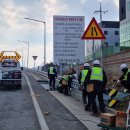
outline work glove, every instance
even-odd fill
[[[124,93],[127,93],[128,89],[124,89]]]

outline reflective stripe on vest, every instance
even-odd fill
[[[130,71],[129,69],[126,74],[127,75],[125,75],[123,80],[125,80],[126,82],[128,74]]]
[[[103,76],[102,69],[98,67],[93,67],[92,70],[90,80],[94,80],[103,81]]]
[[[82,84],[85,80],[86,75],[88,74],[88,70],[82,70],[81,75],[81,82]]]
[[[54,68],[55,67],[50,67],[49,74],[54,74],[53,70]]]
[[[68,75],[64,75],[62,78],[66,81],[68,81]]]

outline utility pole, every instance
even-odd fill
[[[100,13],[100,26],[102,30],[102,12],[104,14],[108,12],[108,10],[103,11],[102,9],[101,2],[100,3],[100,9],[95,11],[94,10],[94,14],[96,14]],[[101,41],[101,59],[102,69],[103,67],[103,50],[102,39]],[[94,44],[93,43],[93,45],[94,45]],[[93,46],[93,48],[94,48],[94,47]]]

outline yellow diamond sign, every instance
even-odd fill
[[[100,27],[96,21],[95,18],[92,18],[92,19],[89,25],[81,38],[82,39],[106,39],[106,38],[102,31]]]

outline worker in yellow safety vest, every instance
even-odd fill
[[[103,92],[105,88],[107,81],[107,77],[105,71],[101,68],[100,67],[100,62],[99,60],[95,60],[93,63],[93,65],[92,69],[90,69],[87,76],[86,77],[84,84],[86,86],[87,90],[88,92],[89,90],[88,98],[91,99],[92,104],[92,108],[93,114],[91,115],[98,116],[99,112],[98,114],[98,111],[96,103],[96,96],[98,96],[98,97],[100,112],[103,113],[105,112],[105,106],[103,98]]]
[[[49,82],[50,90],[55,90],[55,81],[57,77],[57,71],[55,67],[53,66],[55,65],[51,65],[49,69],[48,70],[48,76]]]
[[[65,94],[63,95],[69,95],[69,91],[71,87],[72,79],[72,75],[68,74],[64,74],[62,77],[61,81],[60,82],[62,86],[62,88],[61,92]]]
[[[82,90],[82,97],[85,109],[85,111],[89,110],[91,108],[88,108],[87,101],[86,99],[88,94],[86,90],[86,89],[83,84],[84,84],[85,78],[87,75],[90,68],[90,65],[87,63],[85,63],[84,66],[84,68],[80,73],[78,77],[78,81],[80,86],[80,90]]]
[[[121,64],[120,66],[120,70],[121,69],[123,74],[122,75],[117,82],[117,83],[121,83],[121,84],[125,89],[126,92],[130,93],[130,70],[128,68],[127,64]]]

